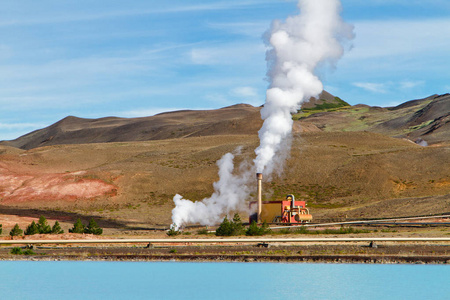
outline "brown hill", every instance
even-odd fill
[[[127,118],[109,117],[97,119],[87,119],[70,116],[63,119],[48,127],[34,131],[11,141],[0,142],[1,144],[27,150],[38,147],[53,145],[66,144],[102,143],[115,142],[159,140],[167,139],[218,135],[241,134],[256,134],[262,125],[260,114],[260,108],[245,104],[240,104],[220,109],[200,111],[187,110],[164,113],[149,117],[137,118]],[[349,105],[325,91],[317,99],[313,98],[303,106],[311,108],[325,103],[332,104]]]
[[[413,141],[420,139],[425,141],[429,144],[450,143],[450,94],[443,95],[435,95],[422,99],[410,101],[393,108],[372,107],[365,105],[358,105],[350,107],[345,107],[311,111],[306,111],[295,116],[301,124],[313,125],[327,132],[340,131],[370,131],[400,138],[407,138]]]
[[[260,108],[244,104],[240,104],[216,110],[200,111],[179,111],[159,114],[151,117],[135,118],[124,118],[110,117],[98,119],[86,119],[69,116],[48,127],[30,133],[8,142],[2,142],[6,145],[28,150],[33,148],[52,145],[68,144],[103,143],[113,142],[159,140],[173,138],[179,138],[210,135],[235,134],[253,134],[258,131],[262,123],[259,112]]]

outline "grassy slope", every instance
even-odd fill
[[[294,119],[299,121],[302,124],[309,125],[313,124],[319,128],[328,132],[341,131],[369,131],[383,134],[395,137],[404,137],[414,140],[421,137],[432,144],[448,144],[450,138],[448,129],[450,122],[449,110],[450,108],[450,97],[448,94],[439,96],[432,96],[426,99],[411,101],[397,107],[388,109],[379,107],[371,107],[364,105],[336,107],[332,108],[316,107],[318,108],[306,110],[294,115]]]

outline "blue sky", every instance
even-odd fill
[[[218,108],[239,103],[263,104],[267,85],[265,51],[262,35],[270,26],[272,19],[282,19],[297,13],[296,1],[276,0],[185,0],[157,1],[153,0],[105,1],[90,0],[66,1],[3,0],[0,9],[0,140],[12,139],[29,132],[49,125],[68,115],[89,118],[110,116],[131,117],[146,116],[169,110]],[[343,0],[343,18],[355,26],[356,35],[352,48],[337,65],[334,70],[320,71],[325,89],[352,104],[362,103],[380,106],[389,106],[413,99],[450,92],[450,0]]]

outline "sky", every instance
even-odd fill
[[[296,1],[280,0],[127,0],[80,0],[74,1],[40,0],[0,0],[0,140],[10,140],[37,129],[45,127],[69,115],[85,118],[149,116],[161,112],[183,109],[214,109],[245,102],[257,106],[264,104],[267,85],[264,35],[274,19],[282,20],[298,13]],[[321,68],[318,72],[326,90],[353,105],[360,103],[376,106],[393,106],[406,101],[450,92],[450,0],[342,0],[342,17],[354,27],[355,37],[344,56],[333,68]]]

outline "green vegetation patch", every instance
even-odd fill
[[[418,125],[412,126],[410,126],[407,130],[406,128],[405,132],[411,132],[425,127],[431,124],[435,120],[430,120],[426,121]]]
[[[10,232],[10,236],[18,236],[22,235],[23,231],[24,230],[20,229],[19,224],[18,226],[17,222]]]
[[[89,234],[100,235],[103,233],[103,229],[99,227],[95,220],[93,219],[90,220],[88,226],[86,226],[82,223],[80,219],[76,219],[78,220],[74,223],[74,226],[70,229],[69,230],[70,233],[84,233]]]
[[[34,255],[37,254],[30,249],[27,249],[23,251],[22,248],[18,247],[14,247],[10,252],[11,254],[18,255]]]
[[[324,99],[319,99],[324,102],[320,104],[316,104],[314,107],[310,108],[302,108],[298,113],[293,115],[293,119],[296,120],[302,119],[319,112],[328,112],[341,110],[343,108],[349,108],[352,106],[346,102],[338,97],[335,97],[335,102],[330,102]]]
[[[319,99],[324,102],[320,104],[316,104],[315,107],[311,108],[302,108],[303,111],[321,111],[333,109],[343,107],[349,106],[351,105],[338,97],[336,97],[334,98],[335,102],[328,102],[328,101],[324,99]]]
[[[260,236],[265,235],[271,233],[271,230],[266,222],[265,222],[260,226],[259,227],[255,221],[253,221],[250,225],[246,232],[246,235],[249,236]]]
[[[242,235],[244,232],[244,228],[241,220],[239,215],[236,213],[234,216],[232,221],[229,221],[227,217],[225,217],[223,221],[220,225],[218,229],[216,231],[216,236],[233,236]]]

